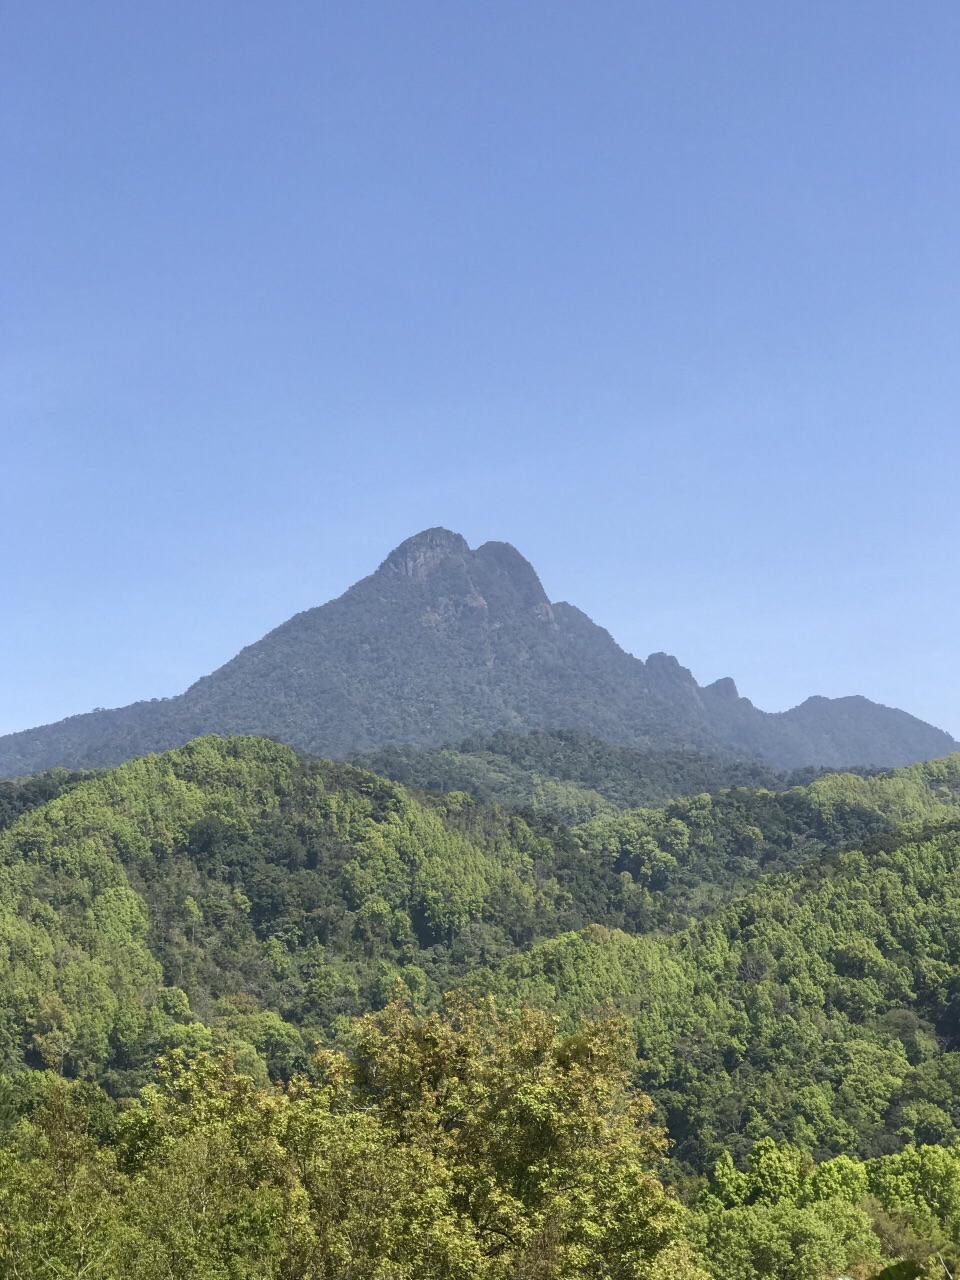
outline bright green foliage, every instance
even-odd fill
[[[517,946],[551,907],[556,888],[536,884],[530,857],[499,828],[471,839],[455,802],[427,810],[395,786],[349,767],[302,761],[288,748],[256,739],[203,739],[162,757],[146,757],[94,778],[22,817],[0,839],[0,952],[5,956],[0,992],[0,1040],[11,1066],[23,1060],[80,1075],[112,1072],[119,1086],[129,1087],[164,1044],[210,1045],[210,1033],[193,1022],[191,1008],[213,1027],[215,1039],[284,1073],[305,1062],[305,1042],[293,1025],[324,1030],[338,1017],[384,1003],[398,978],[415,994],[443,989],[459,969]],[[289,1026],[260,1010],[272,1003]]]
[[[960,1142],[950,1148],[910,1145],[900,1153],[866,1162],[869,1197],[873,1207],[876,1231],[885,1238],[889,1251],[922,1262],[938,1254],[955,1275],[960,1269]]]
[[[0,835],[0,1049],[8,1069],[24,1061],[83,1073],[96,1072],[114,1057],[121,1058],[134,1040],[151,1031],[148,1007],[161,983],[160,968],[147,946],[147,914],[142,900],[133,892],[103,833],[86,825],[82,788],[20,818],[12,829]]]
[[[960,756],[875,776],[829,775],[780,792],[732,789],[565,826],[548,812],[507,813],[461,792],[421,797],[353,767],[303,759],[276,742],[207,739],[67,785],[0,834],[0,1041],[10,1076],[0,1108],[3,1253],[27,1276],[308,1278],[511,1277],[693,1276],[680,1207],[654,1177],[664,1147],[625,1085],[621,1039],[608,1023],[589,1023],[612,1004],[629,1020],[633,1073],[675,1141],[668,1173],[688,1189],[718,1160],[714,1182],[697,1207],[691,1235],[712,1275],[748,1280],[867,1276],[896,1256],[928,1269],[939,1252],[953,1269],[960,1221],[956,1144],[960,1135]],[[441,994],[459,984],[544,1013],[503,1014]]]
[[[147,1079],[155,1054],[179,1044],[189,1053],[221,1045],[260,1082],[306,1067],[312,1045],[338,1037],[342,1020],[387,1003],[397,985],[427,1004],[486,964],[488,985],[512,999],[516,991],[572,1017],[612,997],[635,1021],[645,1080],[688,1165],[703,1169],[727,1143],[740,1159],[764,1132],[805,1143],[822,1152],[885,1150],[908,1141],[949,1141],[958,1132],[959,1060],[939,1048],[953,1033],[951,915],[956,876],[949,832],[898,853],[894,823],[945,822],[956,813],[960,756],[874,777],[836,774],[781,793],[732,790],[596,820],[573,832],[549,818],[484,809],[462,792],[420,803],[398,786],[348,766],[302,760],[286,747],[256,739],[201,739],[165,756],[147,757],[85,781],[19,818],[0,840],[0,1040],[7,1060],[103,1079],[114,1092],[128,1092]],[[775,881],[671,942],[627,936],[703,913],[708,902],[738,895],[762,873],[866,836],[870,854],[845,853],[782,885]],[[600,922],[580,938],[568,931]]]
[[[700,1197],[690,1231],[711,1273],[719,1280],[815,1280],[836,1275],[873,1276],[900,1262],[900,1271],[892,1270],[890,1276],[941,1276],[955,1273],[960,1263],[960,1147],[907,1147],[903,1152],[862,1163],[841,1156],[817,1166],[799,1149],[763,1138],[753,1150],[742,1173],[734,1170],[728,1155],[719,1160],[710,1186]]]
[[[718,1280],[832,1280],[839,1276],[876,1276],[882,1261],[879,1242],[872,1231],[869,1216],[861,1209],[841,1200],[799,1206],[791,1203],[759,1204],[728,1209],[706,1208],[697,1213],[691,1236],[711,1275]]]
[[[471,979],[477,988],[540,1005],[570,1019],[610,999],[634,1020],[643,1081],[678,1144],[675,1156],[700,1170],[728,1147],[739,1161],[764,1134],[799,1143],[823,1155],[842,1152],[875,1155],[910,1142],[951,1142],[960,1135],[957,987],[960,982],[960,832],[948,826],[923,839],[878,839],[874,853],[840,853],[802,872],[767,882],[748,896],[673,939],[639,938],[595,928],[544,942]]]
[[[691,1233],[716,1280],[822,1280],[842,1274],[875,1275],[881,1263],[882,1248],[860,1203],[867,1191],[864,1167],[843,1157],[813,1169],[811,1159],[797,1148],[762,1139],[755,1145],[743,1173],[735,1170],[727,1152],[718,1162],[710,1189],[701,1196]]]
[[[23,1101],[0,1151],[0,1272],[28,1280],[71,1274],[118,1280],[506,1280],[703,1280],[684,1237],[685,1212],[654,1177],[664,1142],[646,1123],[644,1102],[627,1091],[622,1031],[612,1024],[588,1026],[560,1038],[544,1015],[529,1012],[514,1018],[458,1001],[441,1016],[419,1017],[399,1003],[357,1024],[349,1052],[320,1054],[317,1083],[298,1076],[284,1092],[260,1088],[209,1056],[172,1055],[135,1106],[113,1119],[98,1117],[96,1100],[54,1077]]]

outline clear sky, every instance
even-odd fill
[[[957,566],[960,543],[960,7],[955,0],[522,0],[137,0],[5,0],[0,15],[0,476],[0,733],[137,698],[175,694],[293,613],[338,595],[412,532],[441,523],[478,542],[510,540],[534,563],[551,598],[576,602],[636,655],[672,651],[703,683],[728,674],[763,709],[782,710],[813,694],[862,693],[960,733]]]

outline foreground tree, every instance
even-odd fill
[[[423,1017],[401,1001],[358,1022],[348,1051],[318,1056],[315,1078],[298,1077],[283,1091],[265,1089],[208,1055],[172,1054],[135,1106],[106,1122],[79,1087],[51,1076],[20,1109],[0,1156],[0,1272],[25,1280],[68,1274],[101,1280],[467,1280],[703,1280],[684,1238],[685,1211],[655,1177],[665,1141],[646,1119],[647,1103],[628,1089],[629,1043],[619,1022],[592,1023],[563,1038],[543,1013],[500,1014],[494,1006],[452,998],[442,1012]]]
[[[698,1276],[682,1237],[684,1211],[654,1175],[666,1149],[663,1135],[648,1123],[648,1099],[629,1092],[627,1071],[632,1049],[624,1024],[617,1020],[587,1024],[573,1034],[559,1038],[553,1020],[537,1010],[502,1016],[491,1002],[477,1005],[454,995],[441,1013],[421,1018],[402,1002],[358,1022],[344,1084],[356,1106],[373,1109],[396,1142],[425,1153],[448,1172],[450,1205],[481,1259],[473,1274],[494,1277],[676,1277]]]

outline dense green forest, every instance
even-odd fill
[[[884,773],[819,775],[805,785],[727,786],[644,808],[621,808],[642,787],[669,788],[669,760],[641,762],[573,734],[488,742],[423,763],[414,790],[351,765],[306,758],[270,740],[208,738],[98,774],[25,779],[0,793],[0,1018],[0,1250],[11,1275],[382,1276],[651,1276],[782,1277],[871,1276],[899,1257],[924,1268],[957,1265],[960,1161],[960,755]],[[557,784],[602,798],[582,811],[526,789],[551,769]],[[695,758],[677,760],[676,789],[723,778]],[[472,788],[431,794],[423,768],[451,771]],[[397,1212],[378,1226],[363,1207],[386,1197]],[[201,1225],[189,1217],[197,1186],[213,1199]],[[69,1250],[89,1247],[87,1273]]]
[[[94,1090],[47,1073],[8,1080],[0,1141],[0,1265],[17,1278],[80,1274],[106,1280],[205,1277],[283,1278],[389,1277],[393,1280],[512,1280],[516,1277],[631,1276],[662,1280],[701,1280],[683,1208],[656,1178],[664,1141],[646,1119],[644,1100],[628,1088],[628,1043],[616,1024],[587,1025],[563,1037],[541,1013],[499,1018],[495,1009],[452,999],[441,1015],[419,1016],[397,1003],[352,1025],[341,1050],[316,1055],[310,1076],[296,1074],[285,1087],[259,1088],[224,1058],[177,1053],[163,1059],[154,1082],[124,1109]]]

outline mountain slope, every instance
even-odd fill
[[[960,826],[955,822],[912,833],[893,833],[864,841],[864,849],[830,853],[784,876],[775,876],[685,931],[666,937],[596,927],[546,940],[470,978],[475,989],[521,1004],[537,1003],[555,1015],[575,1020],[611,1002],[634,1019],[642,1087],[652,1095],[677,1145],[673,1157],[701,1170],[727,1149],[740,1158],[763,1135],[799,1143],[824,1156],[838,1151],[873,1156],[900,1149],[906,1143],[960,1141]]]
[[[140,753],[169,749],[201,734],[257,733],[314,753],[337,757],[394,743],[434,746],[475,733],[566,728],[591,734],[614,744],[662,750],[690,749],[760,757],[776,767],[867,765],[895,766],[948,753],[958,745],[948,735],[905,714],[858,699],[812,699],[789,712],[772,716],[758,710],[726,679],[702,690],[675,658],[655,653],[644,663],[621,649],[606,631],[569,603],[551,604],[534,570],[512,546],[492,541],[472,551],[460,535],[433,528],[402,543],[375,572],[329,604],[298,614],[176,698],[96,712],[0,738],[0,775],[15,776],[57,766],[90,768],[113,765]]]
[[[435,997],[473,967],[519,946],[534,925],[552,934],[572,923],[535,878],[525,825],[479,817],[438,799],[427,808],[394,784],[346,765],[304,760],[287,747],[263,739],[211,737],[92,776],[18,818],[0,839],[0,1071],[44,1064],[107,1080],[122,1090],[138,1080],[160,1050],[183,1042],[201,1048],[211,1037],[193,1018],[197,1013],[220,1040],[248,1057],[253,1046],[272,1064],[293,1064],[304,1051],[296,1026],[316,1036],[338,1018],[383,1003],[398,980]]]

